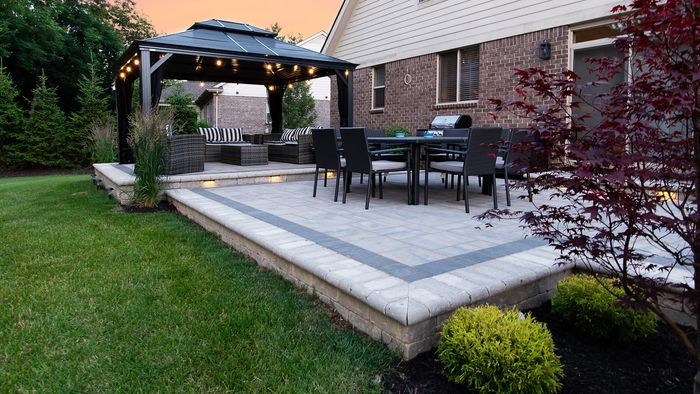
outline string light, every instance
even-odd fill
[[[315,71],[313,68],[310,68],[308,71],[308,72],[310,75],[314,75]]]
[[[344,74],[346,77],[349,76],[349,70],[345,70]]]
[[[200,82],[199,86],[200,84],[200,87],[204,87],[205,83],[204,85],[204,82]]]
[[[125,79],[126,75],[124,72],[122,72],[119,74],[122,79]]]
[[[294,71],[298,71],[299,66],[298,65],[294,65],[293,69]]]
[[[293,84],[289,83],[291,84],[288,84],[288,88],[291,89],[293,88]]]
[[[269,91],[273,91],[275,90],[275,86],[273,85],[269,85],[268,88]]]
[[[220,65],[221,67],[223,63],[222,60],[218,59],[216,61],[216,65],[220,67]]]
[[[131,66],[127,66],[126,69],[127,72],[131,72],[132,70]]]
[[[265,67],[269,70],[272,70],[272,66],[271,64],[267,64]]]
[[[138,58],[134,60],[134,63],[137,67],[140,63],[140,62]]]

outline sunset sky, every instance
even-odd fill
[[[136,0],[137,7],[150,19],[159,33],[172,33],[185,30],[196,21],[211,19],[219,19],[247,23],[262,28],[267,28],[276,21],[282,28],[282,34],[301,33],[305,38],[321,30],[328,32],[342,3],[342,0],[260,0],[256,1],[244,0]]]

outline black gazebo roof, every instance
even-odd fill
[[[234,82],[260,84],[291,83],[323,76],[335,75],[337,71],[354,70],[357,65],[276,39],[276,33],[246,24],[213,19],[193,24],[187,31],[136,41],[131,45],[121,58],[120,65],[125,66],[142,51],[146,51],[172,54],[164,71],[164,79],[184,79],[201,81]]]
[[[213,19],[196,23],[183,32],[135,41],[120,58],[115,74],[115,83],[117,95],[120,155],[120,162],[131,162],[131,154],[127,143],[129,132],[128,117],[134,80],[141,78],[140,105],[145,110],[157,105],[161,94],[163,79],[175,79],[205,82],[228,82],[267,85],[273,131],[280,131],[282,126],[281,102],[285,89],[289,84],[325,76],[336,76],[338,84],[338,103],[342,126],[352,126],[352,73],[357,65],[276,39],[276,33],[246,24]]]

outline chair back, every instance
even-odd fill
[[[365,173],[369,174],[371,171],[371,160],[366,136],[364,128],[341,128],[340,130],[346,164],[346,168],[351,172]]]
[[[325,128],[323,129],[312,129],[313,144],[315,149],[315,157],[317,166],[321,168],[330,169],[337,169],[340,162],[340,155],[337,144],[335,129]]]
[[[463,128],[459,129],[444,129],[443,132],[443,136],[446,137],[468,137],[470,132],[470,128]]]
[[[469,136],[467,152],[464,165],[467,175],[478,175],[493,174],[495,171],[496,155],[498,149],[497,144],[501,139],[502,128],[472,128]]]
[[[531,147],[528,148],[524,143],[531,142],[528,129],[511,129],[508,141],[508,145],[504,159],[504,163],[508,168],[509,173],[517,173],[526,171],[530,164],[530,160],[532,155],[530,151]]]

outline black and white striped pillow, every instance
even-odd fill
[[[243,142],[242,132],[242,128],[220,128],[219,130],[221,138],[221,142],[227,143],[236,142]]]
[[[284,129],[284,130],[280,138],[280,141],[290,142],[296,140],[296,130],[298,129]]]
[[[218,129],[216,128],[198,128],[198,132],[200,135],[204,135],[206,138],[206,142],[211,143],[220,142],[221,140],[221,136]]]
[[[299,130],[297,137],[297,141],[298,140],[298,136],[303,135],[310,135],[311,133],[311,128],[309,127],[303,127],[305,128],[301,128],[297,129]]]

